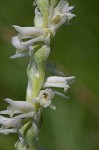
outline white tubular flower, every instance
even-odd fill
[[[16,29],[16,32],[17,30],[20,34],[25,35],[29,35],[35,37],[39,36],[44,35],[44,33],[42,29],[34,27],[22,27],[15,25],[12,26]]]
[[[68,77],[52,76],[47,78],[46,79],[46,80],[43,86],[45,88],[49,87],[53,87],[64,88],[64,91],[66,91],[69,87],[70,84],[74,82],[74,78],[76,78],[74,76]]]
[[[14,133],[18,132],[18,130],[21,126],[22,125],[21,120],[21,119],[5,118],[7,117],[0,116],[0,123],[2,126],[0,130],[0,133],[8,134],[9,133]]]
[[[10,104],[7,108],[7,110],[1,111],[0,110],[0,114],[7,114],[11,116],[14,116],[12,115],[17,114],[17,116],[15,117],[12,118],[20,118],[18,119],[25,118],[32,118],[34,116],[35,112],[36,112],[34,107],[33,107],[32,103],[25,101],[14,101],[8,98],[6,98],[5,101]]]
[[[51,107],[52,109],[56,109],[56,107],[51,104],[52,100],[52,98],[53,98],[55,94],[54,93],[51,89],[44,89],[46,90],[42,90],[40,93],[38,98],[33,99],[34,104],[36,102],[40,104],[40,106],[44,107],[42,108]]]
[[[17,32],[18,32],[20,33],[16,36],[12,37],[12,44],[16,49],[16,54],[10,57],[12,58],[16,58],[21,57],[28,56],[32,53],[29,53],[31,50],[34,51],[35,47],[36,44],[40,42],[44,42],[44,31],[41,29],[34,27],[21,27],[16,25],[12,26],[15,28]]]
[[[49,14],[49,17],[51,18],[50,16],[51,14],[52,17],[52,19],[51,20],[50,18],[49,28],[50,27],[55,30],[57,29],[67,21],[71,20],[74,16],[75,18],[75,15],[71,13],[71,11],[74,7],[73,6],[69,6],[69,3],[68,2],[64,0],[60,0],[60,1],[56,7],[54,8],[53,15],[52,14],[53,13]]]
[[[45,108],[49,106],[51,106],[51,102],[53,101],[51,101],[54,96],[54,92],[50,89],[44,89],[46,90],[42,90],[39,95],[39,99],[40,105],[44,107]]]

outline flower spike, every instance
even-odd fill
[[[27,69],[28,83],[26,94],[26,101],[15,101],[9,98],[4,99],[4,101],[8,103],[8,105],[6,109],[2,111],[0,111],[0,133],[6,134],[13,133],[17,133],[19,138],[19,139],[15,145],[16,150],[28,150],[32,149],[35,150],[39,149],[38,142],[38,134],[41,126],[42,120],[42,113],[43,109],[47,108],[51,108],[55,110],[57,108],[52,104],[52,100],[56,94],[66,99],[69,97],[53,89],[56,88],[61,88],[65,90],[63,91],[67,91],[67,90],[74,81],[75,76],[65,77],[65,74],[60,71],[57,70],[55,66],[55,65],[50,64],[49,66],[47,63],[48,58],[50,53],[53,48],[55,34],[56,36],[57,29],[67,22],[68,23],[75,15],[71,12],[74,7],[73,6],[69,6],[68,2],[64,0],[34,0],[35,12],[34,22],[34,26],[24,27],[19,26],[17,25],[13,25],[14,29],[19,33],[15,36],[11,38],[12,45],[14,46],[16,50],[15,54],[10,57],[11,59],[24,57],[28,57],[30,60],[30,62]],[[45,73],[46,73],[46,70],[57,76],[51,76],[47,77]],[[7,116],[9,117],[4,117]]]

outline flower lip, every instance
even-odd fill
[[[18,130],[16,129],[1,129],[0,132],[1,133],[6,135],[10,133],[18,133]]]

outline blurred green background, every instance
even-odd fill
[[[53,102],[57,108],[56,112],[50,109],[46,109],[43,114],[44,118],[43,125],[40,132],[39,137],[39,143],[45,146],[49,150],[99,150],[99,0],[70,0],[70,5],[76,5],[74,12],[77,16],[76,18],[71,21],[71,25],[67,26],[65,25],[59,30],[55,39],[55,45],[53,50],[50,56],[50,60],[58,65],[58,68],[62,71],[67,75],[76,75],[76,81],[69,90],[67,94],[71,97],[68,101],[56,96]],[[11,37],[17,34],[11,25],[29,26],[33,26],[33,19],[34,9],[32,5],[33,0],[0,0],[0,58],[0,110],[4,109],[7,105],[2,100],[7,97],[17,100],[25,100],[25,95],[27,83],[26,68],[29,60],[26,58],[11,60],[8,58],[15,52],[15,48],[11,44]],[[14,150],[13,145],[17,139],[17,135],[0,135],[0,150]]]

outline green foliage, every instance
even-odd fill
[[[65,72],[68,75],[76,75],[76,80],[72,87],[71,93],[69,92],[71,96],[70,100],[65,101],[65,100],[56,96],[53,102],[58,109],[55,111],[49,109],[44,111],[44,116],[43,125],[41,129],[40,136],[40,140],[41,144],[46,146],[48,150],[99,150],[99,93],[98,87],[99,83],[99,37],[99,10],[98,8],[99,4],[99,0],[89,1],[85,1],[73,0],[75,1],[70,0],[70,4],[73,4],[77,6],[75,9],[75,13],[77,16],[72,22],[71,26],[63,26],[59,31],[56,36],[55,41],[54,48],[49,58],[58,65],[61,71]],[[28,1],[29,0],[8,0],[10,1],[1,0],[0,3],[0,52],[1,50],[0,59],[0,98],[1,102],[0,109],[3,110],[5,103],[3,102],[3,98],[10,97],[13,99],[25,100],[25,91],[27,82],[26,71],[26,67],[28,63],[28,59],[24,58],[22,59],[10,60],[8,57],[15,53],[15,48],[11,45],[10,40],[12,36],[16,34],[12,28],[12,24],[15,24],[23,26],[30,26],[34,23],[30,21],[33,20],[33,13],[32,0]],[[9,136],[0,135],[0,150],[13,150],[13,145],[16,140],[16,135],[7,135]]]

